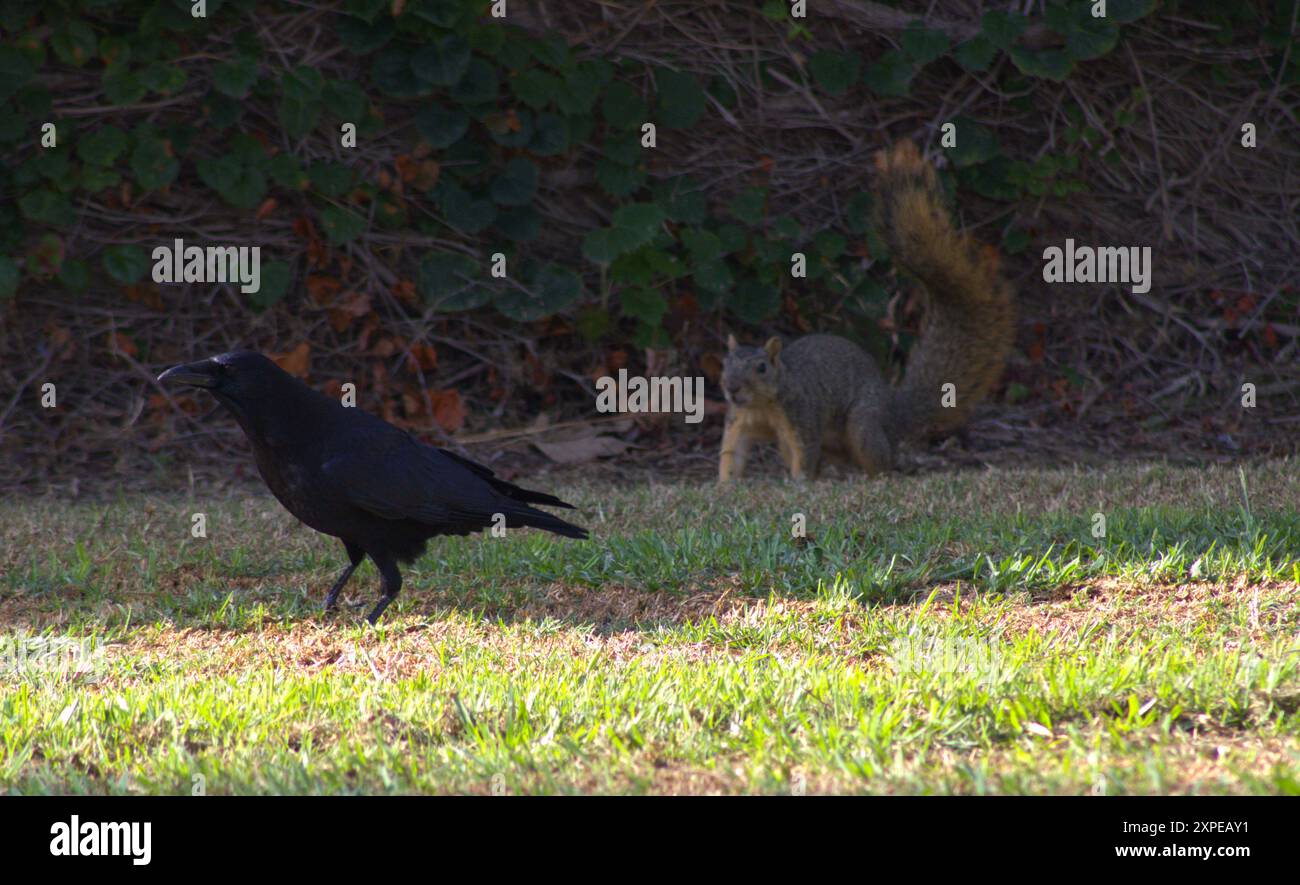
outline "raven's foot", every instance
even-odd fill
[[[374,627],[380,617],[386,609],[396,597],[395,593],[393,596],[387,596],[381,597],[375,608],[371,611],[366,620]]]

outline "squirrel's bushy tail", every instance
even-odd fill
[[[896,440],[931,431],[955,428],[966,420],[973,406],[985,397],[1000,376],[1014,337],[1014,292],[997,268],[997,253],[983,248],[953,227],[945,208],[934,170],[911,141],[903,141],[875,156],[878,179],[875,219],[895,261],[922,281],[928,297],[925,322],[918,344],[911,350],[902,383],[892,392],[886,431]],[[945,407],[944,384],[954,384],[955,406]]]

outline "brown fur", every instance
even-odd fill
[[[928,298],[927,321],[899,388],[891,388],[867,353],[847,339],[831,335],[806,335],[783,347],[779,338],[770,338],[763,348],[742,347],[730,336],[722,381],[729,405],[719,464],[720,482],[741,476],[750,442],[776,440],[793,479],[816,478],[824,454],[843,454],[870,475],[892,468],[898,443],[928,430],[951,429],[965,423],[973,406],[987,396],[1001,373],[1014,335],[1014,292],[998,272],[995,256],[953,228],[942,202],[935,173],[911,142],[904,141],[875,157],[879,183],[876,220],[895,260],[923,282]],[[951,382],[955,403],[945,407],[943,387]]]

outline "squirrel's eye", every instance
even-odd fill
[[[767,369],[767,363],[760,363],[757,370],[759,374],[765,374]]]

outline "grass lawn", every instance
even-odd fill
[[[207,793],[498,792],[1300,793],[1300,464],[1276,461],[1238,469],[1127,465],[1103,473],[1069,469],[974,472],[785,484],[611,486],[540,480],[530,483],[574,501],[594,540],[577,543],[530,531],[435,540],[376,630],[360,620],[377,595],[378,575],[367,560],[343,596],[364,606],[324,615],[322,595],[346,562],[342,544],[301,527],[263,490],[215,499],[159,494],[67,503],[51,497],[0,503],[0,792],[190,792],[200,774]],[[207,538],[191,538],[191,513],[207,514]],[[807,538],[791,537],[796,512],[805,515]],[[90,650],[70,665],[70,647]]]

